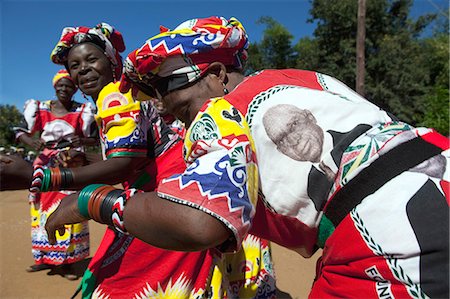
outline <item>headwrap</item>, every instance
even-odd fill
[[[53,50],[50,56],[51,60],[55,63],[65,65],[67,62],[67,57],[70,50],[74,45],[89,42],[99,47],[109,59],[114,69],[115,78],[119,79],[122,72],[122,59],[119,53],[125,51],[125,45],[121,33],[107,23],[99,23],[95,28],[82,27],[84,26],[76,27],[65,27],[63,30],[59,41]]]
[[[211,17],[202,19],[192,19],[184,22],[172,30],[162,27],[159,34],[147,40],[143,46],[130,53],[124,62],[124,73],[122,77],[120,88],[122,92],[128,91],[134,83],[140,87],[146,92],[152,92],[145,88],[169,91],[174,90],[194,81],[201,77],[212,62],[220,62],[227,66],[231,66],[237,69],[242,69],[247,59],[248,37],[242,24],[235,18],[228,20],[222,17]]]
[[[52,83],[53,83],[53,87],[55,87],[57,83],[60,79],[65,78],[69,79],[75,86],[75,90],[77,89],[76,85],[72,78],[71,79],[70,75],[66,69],[62,69],[58,71],[53,78]]]

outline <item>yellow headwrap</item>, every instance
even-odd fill
[[[76,85],[72,78],[71,78],[69,73],[68,73],[66,69],[62,69],[58,71],[53,78],[52,83],[54,88],[55,86],[60,79],[65,78],[69,79],[75,86],[76,88]]]

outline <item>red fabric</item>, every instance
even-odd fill
[[[108,228],[97,251],[88,268],[96,278],[96,284],[101,290],[95,295],[106,294],[111,298],[131,298],[136,294],[140,294],[147,284],[154,290],[158,290],[159,286],[166,288],[168,284],[174,284],[178,279],[187,278],[194,286],[194,290],[205,288],[211,269],[213,260],[212,251],[192,252],[181,252],[164,250],[152,246],[136,238],[124,235],[117,237],[115,232]],[[156,176],[156,183],[167,176],[184,171],[185,167],[182,158],[182,141],[178,143],[156,159],[156,164],[151,163],[147,169],[152,171],[151,176]]]
[[[322,273],[318,273],[309,298],[387,298],[389,287],[384,281],[390,281],[390,289],[393,295],[391,298],[410,298],[410,296],[402,283],[399,282],[393,275],[384,257],[375,255],[372,251],[366,244],[357,230],[349,216],[347,215],[327,241],[324,248],[320,268]],[[375,275],[376,271],[381,275],[377,280],[370,279],[369,275]],[[376,266],[376,270],[372,268]]]
[[[316,242],[316,237],[317,231],[308,227],[297,219],[293,217],[289,217],[272,212],[266,207],[260,197],[257,203],[255,215],[249,233],[265,239],[270,240],[280,245],[297,251],[301,253],[304,253],[299,249],[307,247],[306,252],[313,252],[313,248]],[[305,257],[309,257],[311,255],[305,255]]]

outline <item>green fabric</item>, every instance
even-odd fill
[[[145,157],[145,154],[133,152],[115,152],[108,155],[107,158],[108,159],[116,157]]]
[[[319,224],[319,227],[317,244],[320,248],[324,248],[324,245],[326,241],[329,237],[334,232],[335,228],[332,222],[324,215],[323,215]]]
[[[132,188],[141,189],[146,183],[150,182],[151,178],[149,174],[145,172],[132,184]]]
[[[82,278],[81,283],[82,294],[82,298],[91,298],[95,289],[96,283],[96,278],[92,272],[88,269],[86,269]]]

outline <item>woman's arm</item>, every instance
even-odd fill
[[[32,138],[28,133],[23,132],[23,133],[19,135],[18,140],[20,142],[24,144],[29,146],[38,151],[43,149],[44,145],[43,141],[39,138],[39,139]]]
[[[0,155],[0,191],[9,190],[29,189],[33,172],[33,168],[31,164],[25,161],[25,160],[18,156],[13,155],[9,156],[4,155]]]
[[[154,192],[136,193],[127,203],[124,210],[124,225],[128,232],[143,241],[157,247],[170,250],[187,251],[198,251],[216,247],[228,240],[232,235],[231,231],[226,228],[219,220],[200,210],[184,205],[175,203],[161,198]],[[55,233],[58,230],[60,234],[64,234],[64,224],[78,223],[87,219],[81,215],[78,206],[78,194],[73,194],[64,198],[55,212],[49,217],[45,226],[48,234],[50,243],[54,244],[56,242]]]
[[[72,190],[79,190],[87,185],[97,183],[114,185],[126,181],[132,174],[141,171],[148,161],[148,158],[128,157],[117,157],[102,161],[101,161],[85,166],[71,169],[73,176],[73,182],[70,186],[66,186],[65,189]]]

